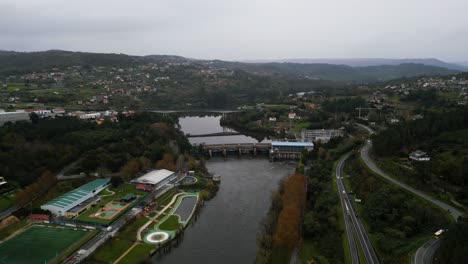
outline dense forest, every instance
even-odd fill
[[[404,263],[408,257],[408,252],[415,249],[419,246],[419,240],[427,234],[431,234],[441,228],[445,228],[449,223],[448,217],[443,214],[440,209],[422,201],[409,193],[401,191],[400,189],[374,176],[361,162],[357,154],[353,154],[345,166],[345,172],[350,175],[350,183],[355,196],[363,201],[362,206],[363,216],[369,227],[369,231],[377,249],[380,259],[386,263]]]
[[[450,228],[447,231],[441,243],[440,249],[436,257],[437,261],[434,263],[441,264],[445,263],[458,264],[462,264],[466,263],[466,254],[468,251],[468,218],[460,218],[457,223],[452,224]]]
[[[0,175],[4,176],[10,183],[23,187],[32,183],[45,173],[57,173],[68,164],[74,163],[75,172],[100,172],[104,174],[119,172],[125,177],[131,177],[140,170],[153,165],[158,161],[161,167],[174,162],[179,154],[182,154],[190,149],[190,145],[181,132],[175,128],[175,121],[161,115],[153,113],[140,113],[127,117],[119,114],[118,122],[107,121],[100,125],[72,117],[58,117],[54,119],[35,119],[31,122],[18,122],[14,124],[8,123],[0,128],[0,163],[5,165],[0,168]]]
[[[307,173],[308,180],[307,189],[307,200],[305,213],[303,223],[303,233],[304,241],[311,241],[317,253],[313,256],[313,260],[318,263],[344,263],[344,255],[341,237],[342,232],[340,229],[338,216],[339,200],[337,193],[333,189],[332,175],[333,171],[333,160],[331,154],[323,147],[318,146],[312,155],[313,160],[311,168]]]
[[[426,139],[435,137],[439,135],[443,132],[452,131],[460,129],[468,128],[468,108],[460,108],[452,111],[439,113],[427,113],[423,119],[392,125],[387,129],[374,137],[373,144],[374,153],[380,156],[390,155],[402,152],[406,154],[408,150],[424,141]]]
[[[285,178],[280,182],[278,190],[272,195],[272,203],[269,212],[262,222],[260,231],[257,237],[257,253],[255,263],[261,264],[274,263],[285,263],[290,259],[290,255],[293,249],[298,247],[301,237],[301,224],[306,196],[305,185],[306,181],[305,176],[299,173],[296,173]]]
[[[404,181],[418,188],[437,192],[441,190],[448,191],[454,195],[456,199],[463,203],[468,202],[468,192],[466,188],[468,180],[468,109],[462,108],[447,112],[426,114],[423,119],[390,126],[387,130],[375,136],[373,143],[374,152],[381,161],[380,165],[387,171],[397,176]],[[431,162],[405,162],[400,159],[407,157],[410,152],[420,148],[431,156]]]

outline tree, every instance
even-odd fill
[[[112,176],[111,179],[111,185],[115,188],[116,188],[123,184],[124,182],[123,178],[120,176]]]
[[[120,175],[125,179],[129,179],[134,177],[140,170],[140,165],[138,161],[139,160],[133,159],[129,161],[121,168],[120,173]]]
[[[163,155],[163,159],[159,160],[156,164],[156,167],[159,169],[166,169],[171,171],[175,171],[176,170],[175,159],[173,155],[168,153],[167,153]]]
[[[37,124],[39,120],[39,116],[34,112],[32,112],[29,116],[30,119],[33,124]]]

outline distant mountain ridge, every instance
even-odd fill
[[[249,63],[289,63],[312,64],[324,64],[345,65],[353,67],[379,66],[384,65],[391,65],[410,64],[408,63],[416,64],[420,64],[439,67],[456,70],[464,71],[468,71],[468,62],[464,63],[451,63],[445,62],[441,60],[433,58],[416,58],[412,59],[408,58],[404,59],[371,58],[328,59],[291,59],[269,60],[254,60],[242,61]]]
[[[223,68],[244,71],[251,74],[262,75],[290,76],[321,80],[361,82],[382,81],[405,77],[412,77],[422,75],[444,75],[458,73],[460,70],[439,66],[410,62],[415,60],[397,60],[377,59],[373,60],[373,64],[388,63],[369,66],[351,66],[340,63],[345,61],[327,60],[328,63],[306,63],[320,60],[304,60],[300,63],[284,62],[253,63],[212,60],[199,60],[171,55],[159,55],[137,56],[123,54],[78,52],[55,50],[40,52],[26,52],[0,51],[0,75],[9,75],[20,74],[58,67],[81,66],[102,66],[123,67],[148,63],[177,63],[184,62],[196,64],[209,68]],[[424,59],[425,63],[445,65],[442,61],[431,59]],[[356,60],[353,65],[365,65],[363,61]],[[389,63],[408,62],[395,65]]]
[[[291,75],[315,79],[342,81],[365,82],[382,81],[407,77],[413,77],[423,75],[447,75],[457,73],[460,71],[441,67],[425,65],[421,64],[409,63],[397,65],[386,65],[359,67],[353,67],[345,65],[326,64],[284,63],[246,63],[236,62],[212,61],[212,66],[233,69],[238,69],[253,73],[267,75]]]

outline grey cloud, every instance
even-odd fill
[[[125,0],[66,0],[0,0],[0,49],[21,50],[41,50],[53,48],[102,52],[120,52],[134,54],[172,54],[200,58],[243,59],[370,57],[435,57],[451,60],[468,60],[468,16],[464,15],[468,7],[468,0],[391,0],[291,0],[287,1],[271,0]]]

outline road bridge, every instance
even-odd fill
[[[242,135],[244,135],[241,133],[232,131],[230,132],[220,132],[204,134],[196,134],[198,135],[187,134],[188,139],[189,138],[200,137],[212,137],[225,136]]]

